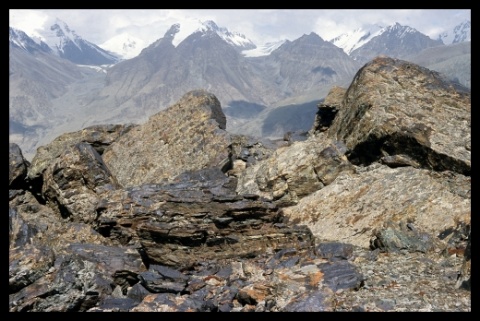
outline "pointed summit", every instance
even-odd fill
[[[55,54],[76,64],[93,65],[112,64],[118,62],[119,58],[115,55],[82,38],[64,22],[57,18],[52,26],[46,31],[41,34],[47,45],[52,48]]]

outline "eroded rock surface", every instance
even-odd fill
[[[471,311],[471,211],[470,140],[469,95],[445,82],[436,74],[406,62],[378,57],[361,70],[348,90],[333,88],[321,107],[313,129],[298,140],[287,133],[284,141],[268,141],[225,132],[225,118],[214,95],[201,91],[190,92],[168,110],[155,115],[146,124],[133,127],[105,127],[69,134],[40,149],[32,168],[14,145],[10,153],[9,228],[9,311],[20,311],[149,311],[248,312],[289,311]]]
[[[164,180],[169,180],[186,171],[214,167],[229,169],[229,146],[231,142],[229,134],[225,131],[226,119],[218,100],[214,95],[204,91],[193,91],[184,95],[177,103],[149,118],[146,123],[131,130],[106,149],[103,159],[121,185],[125,187],[130,187],[146,183],[158,183]]]
[[[383,228],[385,223],[390,220],[397,222],[411,223],[415,227],[432,235],[438,235],[445,230],[456,226],[461,223],[470,225],[471,211],[471,200],[470,196],[471,178],[450,172],[438,173],[411,167],[390,168],[377,163],[363,169],[357,168],[357,174],[340,174],[333,183],[305,197],[297,205],[282,209],[284,214],[297,224],[307,224],[316,237],[330,241],[338,240],[360,246],[369,247],[371,237],[374,230]]]
[[[31,181],[41,176],[50,163],[53,161],[64,152],[66,148],[82,142],[90,144],[100,155],[103,154],[104,149],[121,136],[136,126],[138,126],[133,124],[119,125],[106,124],[108,125],[96,125],[88,127],[80,131],[64,134],[53,140],[50,144],[39,147],[32,161],[28,171],[28,176]]]
[[[446,80],[438,73],[405,61],[386,57],[377,57],[359,70],[344,96],[342,105],[331,126],[327,132],[328,136],[344,142],[350,152],[349,159],[355,164],[367,165],[387,155],[405,154],[422,167],[438,171],[449,170],[470,176],[471,164],[471,100],[469,91]]]

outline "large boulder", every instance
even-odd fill
[[[333,183],[301,199],[297,205],[282,209],[283,213],[295,224],[306,224],[317,238],[332,241],[339,240],[359,246],[369,248],[370,240],[388,221],[409,224],[414,228],[435,236],[450,228],[455,228],[460,224],[470,224],[471,214],[471,178],[451,172],[438,173],[411,167],[390,168],[380,164],[376,163],[366,168],[358,168],[356,174],[346,173],[339,175]]]
[[[183,174],[176,182],[167,184],[147,184],[105,193],[97,208],[96,230],[119,244],[138,244],[150,262],[180,268],[190,268],[199,263],[219,259],[252,257],[264,253],[267,249],[277,250],[295,243],[299,249],[314,250],[310,231],[306,227],[288,226],[282,224],[275,204],[260,198],[256,195],[235,193],[235,178],[227,176],[218,169],[207,169]]]
[[[228,147],[231,143],[229,134],[225,130],[226,118],[222,111],[219,101],[213,94],[200,90],[186,93],[177,103],[154,115],[144,124],[132,130],[120,138],[105,150],[103,157],[105,162],[122,186],[129,187],[147,183],[155,183],[171,179],[185,171],[213,167],[228,169],[229,161],[229,151]]]
[[[91,223],[96,217],[95,209],[98,202],[98,197],[103,191],[117,188],[118,184],[116,180],[103,162],[102,158],[92,146],[86,143],[79,143],[69,147],[47,167],[44,173],[44,182],[42,188],[42,192],[43,196],[60,215],[64,218],[78,222]]]
[[[248,168],[238,177],[237,193],[257,194],[267,199],[275,201],[280,206],[295,205],[301,198],[314,192],[331,183],[343,171],[351,172],[355,170],[345,155],[347,149],[342,142],[316,137],[311,137],[305,141],[295,142],[290,147],[280,147],[267,159]]]
[[[344,142],[349,150],[349,160],[356,165],[367,165],[384,157],[401,155],[410,159],[407,163],[416,164],[420,167],[438,171],[451,170],[466,175],[470,175],[471,167],[471,101],[469,90],[446,80],[438,73],[406,61],[384,57],[377,57],[359,70],[348,89],[337,114],[330,128],[326,132],[328,136]],[[397,166],[399,161],[392,162]]]
[[[105,125],[95,125],[87,127],[79,131],[63,134],[54,139],[51,143],[44,146],[39,147],[34,157],[28,170],[28,179],[33,180],[39,178],[50,164],[69,147],[81,142],[90,144],[101,156],[105,148],[113,142],[119,137],[138,125],[131,124],[119,125],[107,124]]]

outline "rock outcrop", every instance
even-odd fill
[[[229,163],[229,152],[228,147],[231,143],[229,134],[225,131],[226,125],[226,118],[216,97],[204,91],[193,91],[186,94],[175,104],[151,117],[145,124],[132,130],[118,139],[115,143],[108,147],[103,156],[104,161],[122,186],[129,187],[147,183],[157,183],[163,179],[168,181],[185,171],[201,169],[208,167],[216,167],[228,169]]]
[[[451,170],[469,177],[471,169],[471,103],[469,91],[445,79],[438,73],[405,61],[386,57],[378,57],[365,65],[356,74],[343,99],[343,103],[331,126],[327,132],[328,136],[345,143],[350,152],[349,160],[356,165],[367,165],[386,156],[406,155],[423,168],[438,171]]]
[[[335,87],[320,107],[316,122],[308,135],[296,138],[294,132],[283,140],[274,141],[230,134],[225,131],[225,117],[215,96],[205,91],[188,92],[177,104],[151,117],[144,125],[104,125],[64,135],[40,150],[30,165],[17,145],[10,144],[9,166],[9,308],[10,312],[31,311],[149,311],[256,312],[275,311],[471,311],[471,261],[470,96],[429,71],[406,62],[387,58],[377,58],[361,69],[348,89]]]

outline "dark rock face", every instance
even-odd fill
[[[17,144],[10,143],[9,148],[9,189],[23,188],[27,187],[22,185],[27,174],[28,162],[24,158],[20,148]]]
[[[225,133],[222,114],[215,96],[205,92],[190,92],[169,110],[156,115],[147,123],[122,132],[122,128],[104,126],[89,130],[90,136],[78,133],[65,136],[38,153],[33,170],[16,146],[10,146],[9,235],[9,311],[26,311],[207,312],[322,311],[469,311],[471,307],[471,177],[465,174],[470,165],[470,148],[460,144],[455,150],[452,146],[470,138],[461,136],[471,121],[452,120],[459,128],[446,124],[443,118],[455,103],[461,117],[469,117],[462,110],[470,110],[469,99],[444,83],[428,83],[432,76],[416,66],[394,60],[379,58],[366,66],[347,91],[335,88],[324,103],[338,111],[335,116],[317,115],[316,126],[303,141],[270,141]],[[421,103],[427,95],[434,103],[435,113]],[[141,162],[152,165],[142,171],[128,172]],[[426,136],[413,128],[434,128]],[[366,93],[360,85],[365,78],[371,81],[364,84],[372,92]],[[373,134],[383,143],[370,145]],[[420,159],[418,150],[423,150],[430,159]],[[414,78],[425,82],[409,83]]]
[[[185,180],[165,185],[145,185],[106,193],[97,208],[98,217],[96,225],[101,233],[121,244],[140,242],[150,262],[177,268],[189,268],[201,261],[239,257],[254,256],[264,252],[267,247],[280,248],[292,242],[300,241],[299,246],[306,249],[310,248],[312,240],[308,229],[285,227],[280,224],[276,206],[254,195],[239,195],[234,192],[236,179],[226,177],[218,168],[207,171],[194,172],[183,176]],[[194,179],[198,177],[213,177],[217,179]]]
[[[95,151],[91,145],[84,143],[80,143],[66,149],[60,156],[48,166],[44,173],[44,183],[42,189],[43,196],[49,202],[54,204],[55,208],[58,208],[61,216],[76,221],[87,223],[92,223],[96,216],[95,208],[98,201],[98,195],[104,191],[117,188],[118,184],[105,165],[99,154]]]

